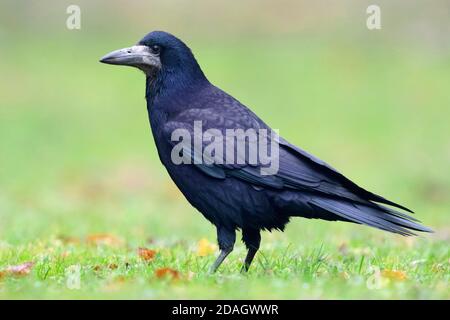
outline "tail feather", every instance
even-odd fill
[[[373,206],[373,203],[366,205],[349,201],[344,201],[341,199],[336,199],[321,197],[312,199],[308,202],[316,208],[329,212],[345,219],[356,223],[363,224],[390,232],[400,234],[406,236],[417,235],[410,230],[425,232],[433,232],[430,228],[420,225],[418,220],[400,212],[390,209],[380,205]]]
[[[374,206],[391,215],[397,216],[397,217],[406,219],[407,220],[416,222],[420,223],[421,221],[413,217],[398,211],[396,211],[392,209],[382,205],[374,203]]]

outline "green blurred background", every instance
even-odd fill
[[[0,249],[8,251],[0,256],[0,267],[26,259],[13,252],[26,252],[26,247],[61,237],[82,237],[98,233],[114,234],[124,238],[131,248],[145,244],[148,238],[194,243],[201,238],[215,239],[215,229],[183,199],[160,164],[149,128],[144,96],[144,76],[139,72],[124,68],[114,68],[98,63],[100,57],[111,50],[131,45],[151,30],[165,30],[177,35],[190,46],[210,81],[242,101],[287,139],[326,161],[363,186],[415,210],[418,218],[437,231],[432,235],[410,240],[354,225],[295,219],[284,233],[265,234],[263,240],[267,251],[292,245],[298,252],[323,245],[330,250],[346,243],[385,248],[387,256],[391,245],[398,252],[410,251],[419,257],[427,250],[437,248],[435,263],[445,264],[447,276],[436,281],[442,286],[438,297],[448,297],[450,170],[450,3],[446,1],[376,1],[381,8],[382,30],[370,31],[366,28],[366,8],[372,1],[150,1],[3,1],[0,5]],[[335,291],[318,287],[317,291],[291,289],[290,293],[271,297],[371,297],[372,293],[361,290],[352,295],[344,287]],[[81,30],[68,30],[66,9],[72,3],[81,7]],[[209,297],[199,284],[198,290],[171,293],[173,297]],[[243,288],[246,297],[266,297],[262,293]],[[414,293],[410,297],[430,297],[435,290],[431,286],[424,294]],[[235,293],[219,294],[214,297],[240,297]],[[8,297],[15,287],[0,289]]]

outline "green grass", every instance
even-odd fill
[[[448,298],[448,245],[444,242],[437,243],[421,240],[410,243],[402,242],[394,244],[383,237],[355,237],[349,243],[341,244],[339,248],[330,240],[318,246],[316,240],[299,245],[275,238],[266,242],[249,274],[243,275],[238,272],[244,253],[243,247],[239,246],[217,275],[209,275],[207,270],[214,257],[198,257],[190,241],[159,241],[148,246],[160,249],[152,262],[145,262],[138,257],[133,245],[114,247],[79,244],[66,244],[55,238],[2,248],[2,260],[12,264],[31,260],[36,263],[31,275],[16,278],[8,277],[3,280],[1,294],[3,298],[202,298],[234,298],[238,299],[261,298],[315,299],[320,298],[344,299],[353,298],[372,298],[401,299]],[[67,288],[68,270],[78,265],[81,270],[81,288],[77,290]],[[159,278],[154,274],[156,269],[168,267],[178,270],[181,274],[179,279]],[[374,268],[403,271],[406,275],[406,279],[378,276]],[[318,234],[324,236],[326,227]]]
[[[170,181],[159,162],[150,132],[145,108],[143,76],[136,71],[102,65],[96,61],[106,52],[125,43],[115,40],[99,41],[72,35],[41,40],[31,36],[2,46],[1,71],[2,105],[0,109],[0,270],[29,261],[35,262],[30,274],[21,277],[5,276],[0,280],[0,298],[269,298],[406,299],[449,299],[449,249],[450,229],[448,218],[450,186],[449,164],[450,68],[448,56],[419,50],[401,50],[388,44],[355,47],[318,39],[282,39],[241,43],[192,43],[192,47],[210,80],[244,102],[286,138],[327,161],[363,186],[414,209],[418,218],[435,230],[435,234],[414,238],[404,238],[357,225],[294,219],[284,233],[264,233],[262,247],[248,275],[241,275],[239,269],[246,251],[240,242],[217,274],[209,275],[207,271],[215,256],[196,256],[197,241],[203,237],[215,242],[215,230],[199,213],[189,206]],[[67,273],[71,266],[81,266],[81,286],[79,290],[67,289]],[[86,243],[86,238],[96,234],[108,234],[122,240],[112,246]],[[154,270],[164,267],[175,269],[181,273],[179,280],[159,279]],[[153,262],[143,262],[136,253],[139,246],[159,250]],[[378,276],[378,268],[382,274],[396,269],[407,278]]]

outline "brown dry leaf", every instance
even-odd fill
[[[2,278],[6,276],[24,276],[30,273],[34,264],[33,262],[26,262],[19,265],[11,266],[6,267],[4,270],[0,271],[0,278]]]
[[[144,248],[138,248],[138,253],[139,257],[145,261],[152,261],[154,258],[157,252],[158,251],[150,249]]]
[[[403,281],[407,279],[407,276],[405,272],[400,270],[392,270],[386,269],[381,272],[381,274],[382,276],[389,279],[399,281]]]
[[[98,245],[115,246],[119,246],[123,244],[123,240],[113,235],[107,234],[92,234],[94,235],[90,235],[86,238],[87,244]]]
[[[107,269],[108,268],[112,270],[114,270],[118,268],[118,265],[114,263],[111,263],[107,265]],[[99,271],[103,270],[104,268],[104,266],[100,265],[95,265],[93,268],[93,270],[98,272]]]
[[[166,278],[166,277],[171,279],[174,280],[180,279],[181,276],[179,272],[176,270],[169,268],[165,267],[167,268],[160,268],[155,270],[155,274],[157,278],[161,279],[162,278]]]
[[[206,256],[214,253],[217,249],[217,245],[214,244],[209,242],[206,238],[202,238],[204,239],[199,240],[197,247],[197,256]]]

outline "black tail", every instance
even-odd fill
[[[385,207],[380,205],[369,202],[367,205],[353,202],[346,200],[321,197],[315,197],[309,201],[309,204],[320,211],[325,211],[340,217],[344,220],[366,225],[394,233],[400,234],[406,236],[417,235],[410,230],[424,232],[433,232],[430,228],[420,225],[418,220],[405,214]]]

